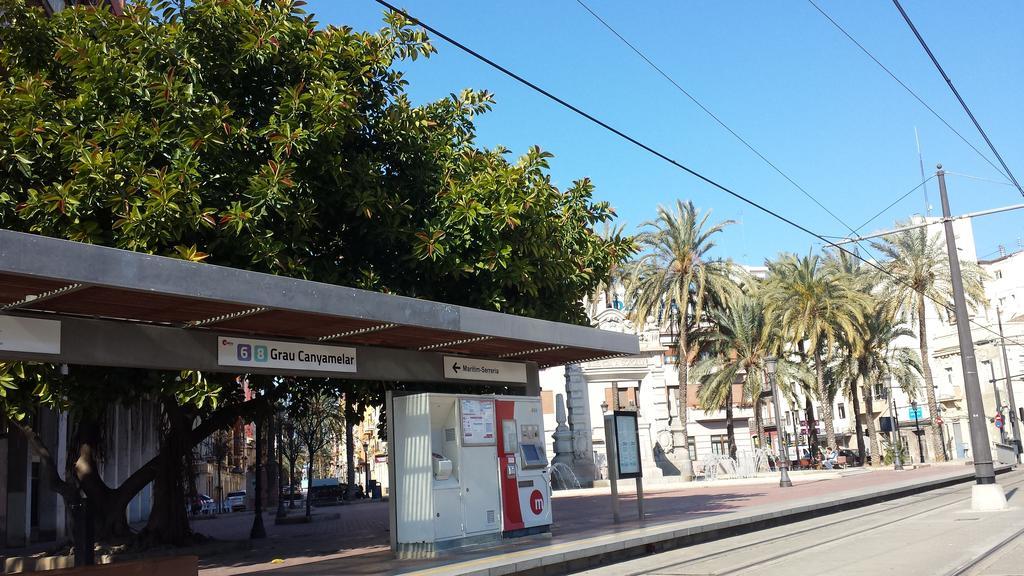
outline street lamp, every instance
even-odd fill
[[[915,426],[915,433],[919,447],[919,459],[920,463],[924,463],[922,436],[923,433],[920,428],[919,419],[918,404],[916,400],[912,400],[911,404],[913,410]]]
[[[776,382],[777,359],[774,357],[768,357],[765,361],[765,369],[767,373],[772,392],[775,416],[776,429],[778,441],[780,458],[778,460],[778,465],[780,472],[780,487],[792,487],[792,483],[788,474],[788,449],[784,441],[781,425],[781,416],[780,399]]]
[[[899,431],[899,426],[898,413],[895,406],[895,397],[894,390],[891,379],[888,387],[889,397],[888,403],[891,416],[891,429],[890,433],[894,441],[891,445],[894,452],[894,470],[904,470],[901,455],[903,444]]]
[[[369,447],[369,443],[367,438],[364,438],[363,444],[365,468],[365,497],[370,498],[370,492],[371,488],[370,484],[371,476],[370,464]]]

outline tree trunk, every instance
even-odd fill
[[[347,499],[354,499],[356,494],[355,481],[355,448],[353,434],[356,417],[357,417],[354,404],[350,395],[346,393],[344,410],[345,430],[346,472],[346,481],[348,485],[348,490]]]
[[[309,458],[307,465],[307,472],[308,482],[306,499],[305,512],[306,519],[311,517],[311,503],[313,491],[313,458],[314,454],[311,450],[308,454]]]
[[[922,293],[918,293],[918,300],[917,313],[919,325],[919,339],[923,378],[929,410],[930,422],[928,429],[929,444],[932,448],[933,457],[935,461],[945,461],[944,453],[935,422],[938,410],[928,352],[925,312],[926,312],[924,297]]]
[[[837,447],[835,437],[831,398],[829,396],[825,387],[824,376],[824,369],[821,356],[820,346],[817,346],[814,352],[815,370],[818,390],[817,391],[821,403],[821,411],[825,426],[826,440],[826,444],[829,449]]]
[[[290,487],[289,508],[292,509],[296,508],[294,503],[296,475],[295,468],[295,453],[293,450],[289,459],[289,473]]]
[[[689,360],[688,353],[688,338],[686,324],[686,308],[688,303],[684,302],[681,312],[680,331],[677,354],[677,376],[678,380],[677,397],[677,408],[679,423],[679,446],[674,446],[675,452],[675,463],[680,466],[680,475],[686,480],[690,480],[693,476],[688,445],[687,421],[688,365]]]
[[[278,462],[275,453],[275,444],[277,420],[274,412],[269,412],[263,421],[267,431],[263,436],[264,440],[264,474],[265,485],[264,492],[266,496],[264,503],[267,509],[276,508],[280,495],[279,472]]]
[[[735,437],[733,414],[733,400],[732,385],[730,382],[727,394],[725,410],[726,414],[726,423],[727,439],[729,447],[729,456],[735,460],[737,452]]]
[[[880,451],[881,447],[875,423],[873,405],[873,393],[870,382],[864,382],[862,389],[865,405],[865,410],[867,417],[867,426],[872,448],[871,454],[872,456],[872,464],[876,466],[880,465],[882,455]]]
[[[811,457],[814,457],[818,450],[818,438],[816,428],[816,422],[814,417],[813,402],[811,397],[809,394],[805,396],[805,402],[806,424],[808,432],[808,451]]]
[[[858,397],[858,393],[857,379],[855,379],[851,385],[851,396],[856,435],[858,444],[858,452],[861,465],[866,465],[866,452],[865,441],[863,432],[863,428],[860,417],[860,402]]]
[[[166,428],[161,441],[159,471],[153,482],[153,504],[147,524],[140,536],[143,542],[150,544],[168,544],[178,546],[185,545],[191,537],[191,533],[185,505],[186,499],[186,478],[193,479],[189,454],[193,445],[189,440],[190,427],[186,417],[174,398],[165,396],[162,400],[166,422]]]

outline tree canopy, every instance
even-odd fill
[[[564,321],[585,322],[582,299],[629,250],[627,237],[600,238],[593,227],[614,217],[609,204],[592,200],[593,184],[582,178],[563,191],[553,185],[548,170],[551,155],[535,147],[513,161],[506,150],[476,146],[474,119],[494,104],[490,92],[469,90],[417,106],[410,99],[396,60],[426,57],[435,51],[427,36],[396,13],[387,13],[383,29],[373,33],[319,24],[292,2],[196,1],[178,15],[174,2],[131,3],[122,18],[101,10],[69,8],[50,17],[18,0],[0,0],[6,23],[0,33],[0,225],[5,228]]]

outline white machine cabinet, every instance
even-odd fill
[[[508,396],[476,396],[427,393],[393,397],[390,418],[392,448],[389,452],[395,481],[390,500],[393,523],[393,542],[399,555],[421,555],[456,546],[494,541],[501,538],[548,530],[551,523],[550,480],[543,439],[543,421],[539,398]]]

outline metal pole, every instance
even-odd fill
[[[902,441],[899,435],[898,417],[895,405],[895,400],[892,386],[890,381],[889,391],[890,395],[889,407],[893,428],[891,434],[895,441],[890,443],[894,451],[894,470],[903,470],[903,466],[901,458],[902,446]]]
[[[620,507],[617,482],[618,481],[616,440],[614,432],[614,418],[612,414],[605,413],[604,418],[605,439],[607,466],[611,491],[613,519],[616,523],[620,522]]]
[[[995,402],[995,413],[1002,415],[1002,410],[1001,397],[999,392],[998,383],[994,369],[994,361],[986,360],[981,363],[986,363],[990,366],[991,380],[993,387]],[[1000,441],[1005,445],[1007,440],[1006,436],[1005,425],[999,428],[1000,436]]]
[[[266,533],[263,521],[262,512],[262,497],[261,493],[262,487],[261,477],[262,469],[261,463],[262,451],[261,447],[263,423],[260,418],[261,414],[257,411],[257,415],[254,421],[255,433],[255,452],[254,511],[255,513],[250,533],[250,539],[261,539],[266,537]]]
[[[1006,383],[1006,388],[1009,401],[1010,411],[1009,419],[1012,427],[1014,443],[1018,457],[1022,452],[1020,428],[1017,416],[1017,407],[1012,386],[1012,382],[1001,318],[1001,309],[997,306],[996,310],[1000,336],[1000,340]]]
[[[919,424],[919,419],[917,411],[915,407],[915,433],[919,447],[919,462],[923,464],[925,462],[923,453],[923,449],[922,434]]]
[[[780,487],[792,487],[792,483],[788,474],[788,465],[789,461],[787,448],[784,442],[781,424],[781,413],[780,402],[776,378],[774,373],[768,373],[772,388],[774,409],[780,457],[777,462],[780,472]]]
[[[977,370],[977,366],[970,326],[954,232],[950,219],[950,210],[945,181],[945,173],[939,164],[937,173],[944,220],[944,227],[952,284],[957,328],[968,410],[971,441],[977,484],[983,485],[996,483]],[[929,361],[926,357],[922,361]]]
[[[280,519],[287,516],[284,503],[282,486],[280,480],[283,474],[282,433],[282,420],[280,412],[275,420],[274,432],[276,437],[277,457],[277,462],[278,492],[276,518]]]
[[[643,522],[645,518],[644,503],[644,499],[642,481],[642,477],[639,476],[635,478],[636,482],[637,502],[638,508],[638,515],[640,522]]]

